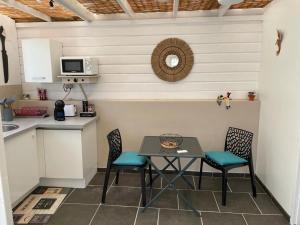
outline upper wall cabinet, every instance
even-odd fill
[[[23,61],[24,67],[25,82],[46,83],[51,83],[56,81],[59,74],[60,76],[60,58],[62,55],[62,44],[56,41],[48,39],[23,39],[22,42]]]

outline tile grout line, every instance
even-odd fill
[[[89,225],[91,225],[94,219],[102,204],[101,201],[100,202],[93,215],[89,223]],[[112,185],[114,182],[116,178],[115,176],[111,184],[108,189],[106,194],[107,194],[112,186]],[[76,189],[73,189],[73,190],[68,197],[73,193]],[[90,205],[88,204],[80,204],[83,205]],[[68,204],[67,202],[66,204]]]
[[[227,182],[227,187],[229,188],[230,192],[233,192],[229,184],[229,182]]]
[[[197,190],[195,179],[195,178],[196,177],[192,176],[194,186],[194,190]]]
[[[221,212],[219,206],[215,195],[213,191],[212,190],[213,197],[217,206],[219,212]]]
[[[264,216],[282,216],[282,214],[271,214],[273,213],[265,214],[247,213],[229,212],[214,211],[204,210],[200,210],[201,213],[213,213],[218,214],[222,213],[225,214],[242,215],[242,214],[247,215]],[[119,205],[105,204],[106,206],[113,207],[133,208],[138,208],[138,206],[129,206]],[[163,209],[171,211],[177,210],[178,209],[172,208],[163,208],[149,207],[150,209],[154,209],[158,210],[159,209]],[[97,204],[93,204],[75,203],[64,203],[67,205],[99,205]],[[192,210],[184,209],[180,209],[179,210],[180,211],[192,212]],[[140,206],[139,208],[141,208]]]
[[[247,225],[248,225],[248,223],[243,213],[242,216],[246,224]]]
[[[75,193],[76,188],[73,188],[71,192],[67,195],[63,202],[64,203],[73,193],[74,191]]]
[[[64,203],[64,205],[78,205],[89,206],[93,206],[97,205],[98,207],[99,203],[97,204],[96,202],[95,204],[89,203],[91,204],[87,203]]]
[[[264,216],[268,215],[269,216],[282,216],[282,214],[262,214],[248,213],[244,213],[226,212],[212,211],[200,210],[201,213],[212,213],[221,214],[219,213],[225,214],[242,215],[242,214],[247,215]],[[132,208],[142,208],[137,206],[132,206],[116,205],[106,204],[105,206],[114,207]],[[154,209],[158,210],[162,209],[172,211],[176,211],[179,209],[169,208],[163,208],[149,207],[149,209]],[[78,205],[99,205],[97,204],[90,204],[72,203],[66,203],[69,205],[73,205],[71,204]],[[182,209],[179,210],[180,211],[192,212],[192,210]],[[104,206],[105,205],[101,204],[102,205]]]
[[[103,206],[113,207],[117,207],[130,208],[139,208],[139,206],[134,206],[130,205],[132,206],[119,205],[107,204],[105,202],[105,206],[103,203]]]
[[[139,211],[142,198],[142,197],[141,195],[139,201],[136,214],[135,218],[134,223],[133,225],[136,225],[138,215]]]
[[[158,210],[157,223],[157,225],[159,225],[160,211],[160,207]]]
[[[207,189],[203,189],[197,190],[199,189],[194,190],[196,189],[186,188],[176,188],[177,190],[182,191],[188,191],[205,192],[211,192],[222,193],[222,191],[216,191]],[[118,186],[112,185],[112,187],[123,188],[129,188],[136,189],[140,189],[140,187],[133,186],[119,185]],[[234,194],[249,194],[249,192],[231,192]],[[163,188],[156,187],[152,187],[152,189],[161,189]],[[262,195],[268,195],[265,193],[256,193]],[[102,187],[101,185],[93,185],[95,186]],[[171,190],[171,188],[168,188],[168,190]],[[148,186],[147,188],[149,188]]]
[[[218,190],[202,189],[198,190],[197,188],[195,189],[194,190],[194,191],[201,192],[206,192],[204,191],[209,192],[207,191],[218,193],[222,193],[222,191]],[[116,187],[123,188],[121,187],[132,188],[138,189],[141,187],[134,186],[120,185],[114,186],[116,185],[112,185],[112,187]],[[248,194],[250,193],[251,195],[251,192],[243,192],[239,191],[241,192],[235,191],[237,192],[232,191],[229,185],[228,186],[230,190],[229,191],[234,194]],[[178,190],[192,190],[194,189],[186,188],[175,188]],[[90,186],[103,187],[103,185],[87,185]],[[153,187],[153,189],[162,189],[162,185],[161,187]],[[267,193],[258,193],[256,194],[263,195],[267,195]]]
[[[101,204],[101,202],[96,209],[88,225],[91,225],[96,215],[100,208]]]
[[[115,176],[111,184],[107,190],[106,194],[107,194],[113,185],[114,181],[115,183],[116,176]]]
[[[244,213],[230,212],[212,211],[200,210],[201,213],[207,213],[224,214],[243,215],[241,214],[249,215],[262,216],[266,215],[275,216],[282,216],[282,214],[262,214],[248,213]],[[149,207],[149,209],[157,209],[155,210],[162,209],[172,211],[178,211],[178,210],[179,209],[171,208],[163,208]],[[105,205],[107,206],[114,207],[114,206],[118,207],[131,208],[138,208],[138,206],[132,206],[114,205]],[[184,209],[180,209],[179,211],[191,212],[192,212],[192,210]]]
[[[177,209],[180,210],[180,205],[178,193],[176,194],[177,204]]]
[[[76,188],[73,188],[72,190],[66,197],[62,202],[59,207],[60,208],[64,203],[65,205],[67,200],[73,193],[74,191],[75,193]]]
[[[209,192],[222,193],[222,191],[206,189],[202,189],[198,190],[199,189],[194,190],[189,188],[175,188],[178,190],[188,191],[205,192]],[[133,188],[137,189],[141,187],[127,186],[123,186],[125,185],[119,186],[119,185],[117,186],[113,185],[113,187],[118,187],[123,188],[121,187]],[[230,193],[235,194],[248,194],[250,193],[251,195],[251,192],[234,192],[229,190]],[[263,195],[267,195],[267,193],[258,193],[256,194]],[[157,187],[153,187],[153,189],[163,189],[158,187]],[[98,186],[100,185],[96,185],[94,186]],[[168,189],[170,189],[169,187]]]
[[[233,213],[236,214],[242,214],[247,215],[262,216],[284,216],[281,214],[261,214],[247,213]]]
[[[250,197],[259,211],[261,213],[259,214],[263,214],[261,210],[256,202],[250,193],[248,193]]]
[[[204,225],[202,216],[200,217],[201,225]]]

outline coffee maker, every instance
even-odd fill
[[[54,119],[58,121],[64,121],[65,119],[65,115],[64,108],[65,104],[63,100],[57,100],[55,103],[54,115]]]

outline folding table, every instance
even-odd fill
[[[155,170],[159,174],[153,178],[152,182],[160,176],[167,182],[167,185],[155,196],[147,203],[143,210],[143,211],[150,207],[169,187],[177,192],[179,198],[183,200],[190,209],[194,211],[196,215],[200,216],[199,212],[193,207],[189,200],[184,197],[176,188],[175,183],[179,178],[183,179],[189,186],[194,187],[184,176],[184,174],[189,168],[198,158],[202,158],[205,156],[199,143],[196,137],[183,137],[183,141],[179,147],[175,149],[166,149],[161,146],[159,136],[145,136],[142,143],[140,150],[139,155],[146,156],[148,162]],[[161,169],[153,162],[152,157],[160,157],[164,159],[168,164]],[[163,172],[171,166],[178,174],[173,178],[169,179]],[[182,158],[189,159],[188,163],[182,168],[180,159]],[[178,163],[178,169],[173,163],[177,161]],[[179,153],[180,150],[188,150],[184,153]]]

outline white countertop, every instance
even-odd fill
[[[52,117],[49,117],[45,118],[16,118],[12,121],[8,122],[4,121],[1,123],[6,124],[15,124],[19,126],[19,128],[11,131],[5,132],[3,132],[4,136],[4,139],[6,139],[13,136],[30,129],[42,128],[47,129],[82,129],[89,124],[97,120],[98,117],[66,117],[66,121],[57,121]]]

